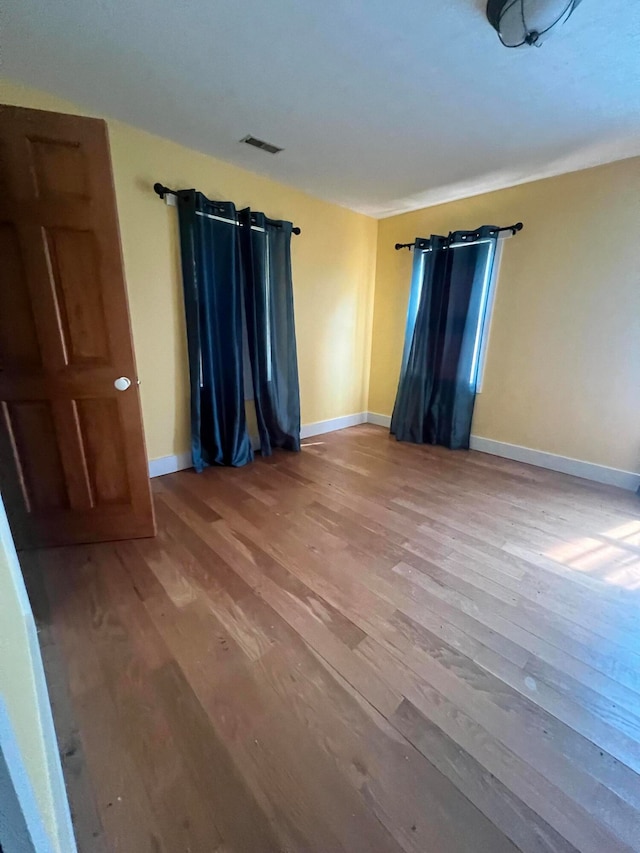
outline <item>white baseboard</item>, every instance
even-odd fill
[[[191,452],[187,452],[175,455],[171,455],[149,460],[149,476],[152,478],[175,472],[181,470],[187,469],[192,467]]]
[[[470,441],[470,449],[582,478],[592,481],[634,491],[640,487],[640,474],[630,472],[555,454],[472,435]],[[367,416],[367,422],[373,424],[389,428],[391,420],[390,416],[369,412]]]
[[[368,423],[388,428],[390,428],[391,422],[391,416],[383,415],[377,413],[371,412],[367,412],[367,423]]]
[[[640,487],[640,474],[626,471],[529,448],[472,435],[470,441],[470,449],[578,477],[596,482],[634,491]],[[372,412],[363,412],[304,425],[301,429],[301,438],[305,439],[354,426],[367,423],[389,428],[392,417]],[[191,454],[187,453],[163,457],[149,461],[149,477],[155,477],[192,467]],[[252,439],[254,450],[258,449],[259,443]]]
[[[363,412],[304,425],[301,428],[300,437],[304,439],[353,426],[367,422],[367,412]],[[149,476],[152,478],[192,467],[191,452],[182,453],[149,460]],[[251,441],[254,451],[259,449],[260,444],[258,436],[252,436]]]
[[[367,422],[367,412],[361,412],[336,418],[308,424],[302,426],[300,436],[304,439],[353,426],[362,424]]]
[[[568,457],[472,435],[470,442],[470,449],[552,470],[600,483],[635,491],[640,485],[640,474],[613,468]]]

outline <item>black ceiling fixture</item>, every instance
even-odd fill
[[[488,0],[486,14],[489,21],[496,30],[503,45],[512,48],[524,46],[540,46],[556,27],[567,21],[582,0]]]

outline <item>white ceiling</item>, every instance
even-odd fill
[[[160,0],[5,0],[2,25],[2,72],[9,77],[59,95],[78,104],[306,190],[315,195],[374,216],[383,216],[583,167],[640,154],[640,0],[584,0],[568,23],[541,48],[507,50],[484,18],[484,0]],[[248,132],[286,149],[274,156],[238,143]]]

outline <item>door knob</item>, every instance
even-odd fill
[[[131,380],[127,377],[119,377],[114,381],[114,385],[116,389],[120,391],[124,391],[128,389],[131,385]]]

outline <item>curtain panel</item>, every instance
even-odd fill
[[[273,221],[248,209],[238,212],[231,202],[213,202],[194,189],[177,193],[190,380],[191,448],[194,468],[199,472],[209,465],[243,466],[254,458],[246,421],[243,340],[246,335],[262,454],[269,455],[275,446],[299,451],[300,415],[290,254],[291,223]]]
[[[242,254],[245,277],[245,305],[247,330],[257,421],[262,455],[271,455],[273,447],[296,451],[300,450],[300,408],[291,265],[291,245],[292,226],[291,222],[277,222],[267,219],[264,214],[246,209],[240,212]]]
[[[391,432],[399,440],[421,443],[440,444],[450,448],[468,448],[476,393],[476,368],[485,307],[486,289],[491,276],[498,229],[494,226],[485,226],[476,232],[453,232],[446,237],[434,235],[428,240],[417,237],[415,242],[413,270],[400,380],[391,423]]]

